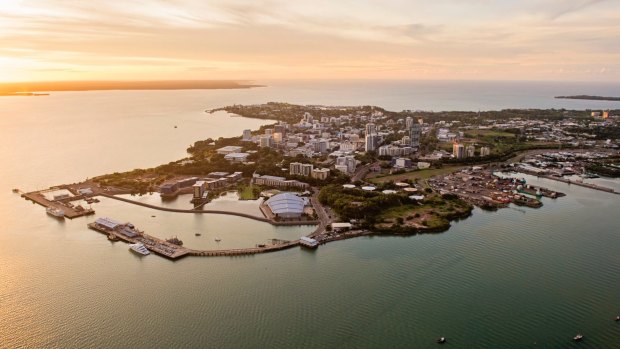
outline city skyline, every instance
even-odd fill
[[[620,2],[594,0],[495,1],[473,0],[462,1],[440,0],[431,3],[422,1],[356,2],[285,2],[280,0],[256,2],[174,0],[70,3],[56,0],[10,0],[0,3],[0,82],[70,80],[146,80],[201,79],[263,80],[274,79],[442,79],[614,81],[620,77],[620,58],[616,43],[620,28],[616,19],[620,11]]]

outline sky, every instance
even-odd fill
[[[337,0],[253,0],[0,0],[0,82],[66,80],[134,80],[211,79],[259,80],[274,79],[413,79],[617,81],[620,77],[620,0]]]

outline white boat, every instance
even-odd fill
[[[134,244],[130,244],[129,246],[130,250],[131,250],[142,255],[146,255],[150,254],[149,250],[142,244],[140,243],[136,243]]]
[[[64,211],[61,209],[55,208],[50,206],[46,208],[46,212],[50,215],[59,218],[64,218]]]
[[[218,237],[217,236],[214,240],[217,242],[220,242],[222,240]]]

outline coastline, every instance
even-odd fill
[[[61,81],[39,82],[0,83],[0,96],[40,96],[49,95],[49,92],[73,92],[96,91],[123,90],[199,90],[222,89],[247,89],[267,86],[242,81],[226,80],[167,80],[165,81],[73,81],[67,82]]]

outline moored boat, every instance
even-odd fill
[[[46,213],[57,218],[64,218],[64,211],[61,209],[55,208],[50,206],[46,208]]]
[[[143,244],[139,243],[134,243],[136,244],[130,244],[129,246],[130,250],[142,255],[146,255],[150,254],[150,252]]]

